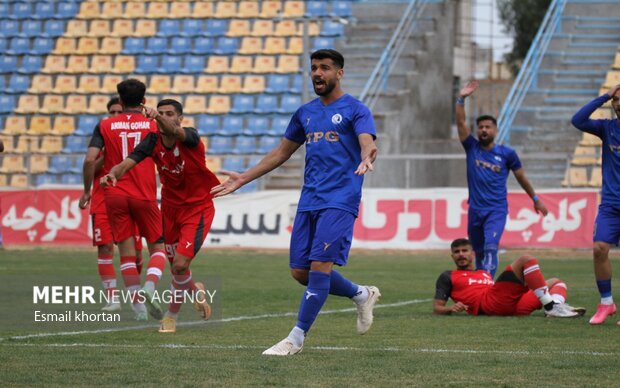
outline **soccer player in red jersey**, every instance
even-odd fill
[[[194,303],[194,307],[205,320],[211,316],[211,309],[206,300],[204,285],[193,281],[190,269],[190,263],[199,250],[211,226],[214,215],[214,208],[210,190],[220,183],[216,177],[206,166],[204,146],[195,128],[181,127],[183,106],[175,100],[167,99],[159,102],[157,109],[145,108],[147,116],[156,120],[160,130],[149,134],[122,163],[115,166],[101,180],[102,185],[114,186],[119,184],[123,176],[148,161],[153,160],[157,166],[162,184],[161,203],[165,243],[173,277],[172,287],[174,295],[188,290],[194,293],[198,301]],[[176,322],[181,305],[181,298],[172,301],[161,323],[160,332],[176,332]]]
[[[580,316],[585,313],[585,309],[572,307],[566,304],[566,284],[560,280],[555,278],[545,281],[538,264],[537,260],[529,256],[522,256],[504,269],[495,283],[489,272],[482,270],[474,270],[474,260],[475,256],[470,241],[466,239],[457,239],[451,243],[451,255],[458,269],[444,272],[437,279],[433,308],[435,314],[450,314],[464,311],[472,315],[499,315],[503,316],[522,315],[528,315],[544,306],[545,316],[554,317],[573,317]],[[455,303],[449,307],[446,303],[450,297]]]
[[[161,277],[165,264],[165,252],[163,243],[161,214],[157,205],[156,194],[155,167],[152,160],[147,161],[129,173],[113,187],[105,188],[105,202],[114,240],[118,243],[121,259],[121,272],[126,288],[134,293],[133,306],[138,321],[147,319],[146,309],[140,302],[144,299],[148,307],[148,312],[156,319],[163,318],[163,312],[154,294],[156,284]],[[127,157],[133,150],[149,133],[157,131],[157,123],[142,113],[146,88],[142,82],[134,79],[128,79],[118,84],[117,89],[123,109],[122,114],[104,119],[96,126],[88,148],[84,163],[84,192],[80,200],[80,205],[85,206],[91,201],[91,185],[94,179],[96,158],[105,146],[105,153],[103,169],[107,171]],[[136,265],[136,254],[134,242],[135,229],[134,224],[138,226],[141,236],[146,238],[150,256],[145,284],[142,291],[146,298],[138,298],[137,292],[140,288],[140,280]]]

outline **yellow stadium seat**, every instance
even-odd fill
[[[56,77],[55,86],[53,90],[53,93],[61,94],[70,93],[75,91],[77,87],[77,83],[76,76],[72,75],[60,75]]]
[[[235,18],[237,11],[237,3],[235,2],[218,1],[216,5],[215,12],[213,17],[218,18]]]
[[[211,75],[202,75],[198,77],[196,85],[196,93],[215,93],[218,88],[218,77]]]
[[[44,68],[40,71],[43,73],[61,73],[65,72],[66,68],[66,57],[61,55],[48,55],[45,60]]]
[[[283,17],[292,18],[300,18],[304,16],[305,12],[305,5],[303,1],[286,1],[284,4]]]
[[[87,73],[90,69],[88,56],[80,55],[70,55],[68,61],[67,66],[65,71],[69,73]]]
[[[123,17],[123,3],[117,2],[113,2],[109,1],[103,3],[102,13],[97,17],[107,19],[115,19]]]
[[[94,95],[90,97],[88,108],[86,112],[92,114],[107,114],[107,109],[106,105],[110,97],[105,95]]]
[[[213,2],[204,2],[198,1],[194,3],[194,8],[191,17],[196,18],[204,19],[213,17],[214,13],[213,6]]]
[[[23,157],[18,155],[5,155],[2,159],[2,165],[0,168],[0,172],[5,173],[21,173],[26,172],[26,170]]]
[[[201,139],[201,140],[203,143],[205,147],[205,150],[208,150],[209,140],[210,139],[206,136],[202,136]]]
[[[173,83],[172,87],[170,91],[174,93],[193,93],[195,88],[194,83],[194,76],[190,75],[175,75],[173,79]]]
[[[53,77],[50,75],[37,74],[33,76],[31,86],[28,90],[29,93],[37,94],[46,93],[50,93],[53,88]]]
[[[157,23],[155,20],[151,20],[141,19],[136,22],[136,27],[135,31],[133,35],[137,37],[146,37],[155,36],[157,32]]]
[[[241,41],[241,45],[238,51],[239,54],[246,54],[244,55],[253,54],[261,54],[263,50],[263,46],[262,39],[257,37],[243,37]]]
[[[169,17],[169,12],[168,3],[160,2],[150,2],[148,8],[146,16],[148,18],[157,18],[155,19],[165,18]]]
[[[67,95],[66,106],[63,112],[70,114],[75,114],[86,113],[88,109],[88,99],[86,95],[73,94],[68,96]]]
[[[288,47],[286,53],[286,54],[293,55],[298,55],[303,54],[303,38],[299,37],[290,37],[288,43]]]
[[[17,141],[17,144],[13,152],[20,154],[25,153],[34,153],[39,152],[39,142],[40,136],[20,136]]]
[[[207,112],[207,101],[205,96],[201,95],[191,95],[186,98],[184,106],[184,112],[188,114],[199,114]]]
[[[277,73],[295,73],[300,71],[301,69],[300,65],[299,56],[287,55],[280,55],[278,62],[278,66],[276,70]]]
[[[103,77],[102,86],[100,92],[103,93],[112,94],[117,93],[117,87],[118,83],[122,82],[124,78],[122,76],[118,75],[106,75]]]
[[[221,77],[220,86],[218,90],[219,93],[227,94],[232,93],[237,93],[241,92],[242,88],[242,80],[241,76],[237,75],[225,75]]]
[[[70,20],[67,24],[66,30],[64,36],[67,37],[77,37],[86,36],[88,32],[88,22],[85,20],[77,20]]]
[[[196,126],[195,122],[195,118],[192,116],[185,116],[185,111],[184,113],[182,122],[182,126],[184,127],[188,127],[195,128]]]
[[[265,45],[263,53],[266,54],[283,54],[287,52],[286,46],[286,42],[284,37],[267,37],[265,41]]]
[[[269,20],[263,20],[259,19],[254,21],[252,28],[251,35],[260,37],[274,35],[274,30],[273,21]]]
[[[35,113],[39,112],[40,108],[39,103],[39,97],[36,95],[21,95],[18,100],[18,105],[14,112],[21,113]]]
[[[25,134],[27,130],[26,117],[22,116],[8,116],[5,121],[4,129],[3,134],[8,135],[16,135]]]
[[[63,148],[63,142],[61,136],[42,136],[41,143],[39,151],[41,153],[53,154],[61,152]]]
[[[175,1],[170,4],[170,13],[169,17],[174,18],[192,18],[191,4],[190,2],[182,1]]]
[[[106,37],[102,39],[101,46],[99,50],[99,54],[119,54],[122,50],[122,46],[123,44],[121,39],[112,37]]]
[[[237,13],[237,17],[242,18],[255,18],[259,17],[259,3],[255,1],[241,1],[238,8]]]
[[[602,142],[600,138],[594,135],[584,132],[582,136],[582,138],[579,143],[580,146],[599,146],[603,143]]]
[[[251,73],[253,70],[253,61],[251,56],[243,56],[239,55],[233,57],[231,65],[229,71],[232,73]]]
[[[222,162],[221,158],[216,156],[206,156],[205,160],[207,168],[211,171],[214,172],[218,172],[221,170]],[[207,144],[204,145],[207,146]],[[208,146],[207,149],[208,151]]]
[[[205,113],[212,114],[224,114],[230,111],[230,96],[211,96],[209,100],[209,106]]]
[[[613,65],[613,68],[617,70],[620,70],[620,49],[616,54]]]
[[[244,80],[242,92],[245,93],[263,93],[265,89],[265,77],[261,75],[247,75]]]
[[[93,38],[84,37],[80,38],[79,37],[77,52],[79,54],[85,55],[90,54],[95,54],[99,52],[98,42],[98,38]]]
[[[114,67],[111,71],[118,73],[132,73],[135,69],[135,56],[118,55],[115,60]]]
[[[246,19],[233,19],[229,24],[229,28],[226,35],[232,37],[238,37],[250,35],[250,21]]]
[[[64,111],[65,107],[64,96],[58,95],[44,95],[43,102],[39,112],[43,113],[50,114],[60,113]]]
[[[14,139],[12,135],[0,135],[0,141],[3,143],[4,147],[4,153],[12,153],[15,147],[14,146]]]
[[[91,59],[91,65],[89,71],[90,73],[94,73],[96,74],[112,72],[114,71],[112,61],[112,55],[94,55]]]
[[[207,68],[205,70],[206,73],[227,73],[229,68],[228,56],[217,56],[213,55],[209,57],[207,64]]]
[[[574,165],[592,165],[596,164],[596,160],[598,155],[597,149],[596,147],[592,147],[576,146],[571,163]]]
[[[122,18],[132,19],[143,18],[146,13],[146,2],[130,1],[125,4],[125,11]]]
[[[100,79],[98,75],[80,75],[79,78],[79,85],[76,92],[82,93],[86,93],[90,94],[93,93],[97,93],[101,89],[100,84]]]
[[[17,188],[27,188],[29,185],[27,175],[23,174],[11,174],[10,187]]]
[[[285,37],[298,35],[298,30],[296,22],[293,20],[282,20],[275,25],[275,30],[273,35],[277,36],[281,36]]]
[[[54,48],[53,54],[73,54],[77,51],[77,46],[76,39],[74,38],[59,37],[56,41],[55,46],[55,50]]]
[[[588,183],[589,186],[594,187],[601,187],[602,185],[602,175],[601,168],[593,168],[591,173],[591,177]]]
[[[6,175],[2,174],[1,176],[0,174],[0,187],[4,187],[8,186],[8,175]]]
[[[101,37],[110,36],[111,32],[110,21],[106,20],[91,20],[89,29],[88,36],[95,37]]]
[[[562,186],[567,187],[583,187],[588,185],[587,168],[583,167],[572,167],[567,170],[564,181],[562,182]]]
[[[592,119],[608,119],[612,118],[612,111],[609,109],[604,108],[600,108],[596,110],[595,110],[590,117]]]
[[[315,22],[310,22],[308,28],[309,26],[309,36],[317,36],[319,35],[321,31],[319,23]],[[304,27],[303,28],[303,23],[299,23],[299,27],[298,35],[302,36]]]
[[[171,81],[170,76],[166,75],[152,75],[150,81],[150,85],[149,83],[148,89],[151,93],[155,93],[160,94],[169,93],[171,90]]]
[[[101,12],[100,3],[98,2],[85,1],[80,4],[80,8],[77,17],[79,19],[95,19],[100,18]]]
[[[275,71],[276,67],[276,61],[275,56],[266,56],[260,55],[262,56],[256,56],[255,61],[253,72],[256,73],[271,73]]]
[[[52,129],[51,117],[47,116],[34,116],[30,118],[29,130],[26,132],[31,135],[42,135],[50,133]]]
[[[54,122],[52,130],[52,134],[57,135],[69,135],[75,132],[75,116],[61,116],[57,115],[54,119]]]
[[[275,17],[279,15],[282,9],[282,4],[280,0],[273,0],[271,1],[262,1],[262,6],[261,10],[260,17],[264,18],[268,18],[270,19]]]
[[[49,167],[48,162],[48,157],[45,155],[31,155],[29,159],[30,165],[30,172],[33,173],[42,173],[47,171]]]
[[[606,76],[606,78],[604,83],[604,87],[611,88],[612,86],[620,84],[620,71],[609,70]]]
[[[113,22],[113,26],[112,31],[110,35],[113,37],[126,37],[134,35],[134,29],[133,20],[123,19],[118,19]],[[142,4],[136,2],[126,4]]]

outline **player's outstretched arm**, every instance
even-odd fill
[[[280,144],[265,156],[257,165],[242,173],[230,172],[224,171],[221,173],[229,177],[229,179],[211,189],[211,193],[213,197],[220,197],[232,193],[244,185],[256,179],[273,170],[281,165],[292,156],[292,154],[302,145],[285,138],[283,138]]]
[[[116,165],[104,176],[100,178],[99,184],[102,186],[116,186],[117,181],[121,179],[123,175],[137,165],[137,164],[133,159],[127,158],[120,163]]]
[[[516,179],[520,185],[533,201],[533,205],[536,212],[541,214],[545,217],[548,213],[548,210],[544,204],[536,194],[533,187],[525,175],[524,169],[521,168],[513,172]]]
[[[456,104],[456,120],[459,138],[462,143],[471,133],[471,130],[467,124],[464,104],[464,100],[472,94],[474,93],[478,86],[478,81],[472,80],[465,85],[459,92],[459,97]]]
[[[373,163],[376,159],[377,154],[378,150],[372,135],[363,133],[358,136],[358,140],[360,144],[361,152],[361,161],[355,172],[356,175],[364,175],[366,172],[374,170]]]
[[[446,305],[447,301],[439,299],[434,299],[433,304],[433,313],[440,315],[448,315],[453,313],[457,313],[467,311],[468,306],[460,302],[456,302],[456,303],[450,306]]]
[[[91,198],[91,187],[94,179],[96,168],[97,161],[100,150],[100,148],[94,147],[88,147],[86,155],[83,164],[83,193],[79,201],[79,207],[84,210],[90,202]]]

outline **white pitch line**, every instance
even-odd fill
[[[25,335],[0,338],[0,342],[8,340],[18,340],[36,338],[60,336],[69,336],[85,334],[95,334],[147,329],[160,327],[158,325],[150,324],[146,325],[129,326],[105,329],[89,330],[67,332],[47,333],[41,333]],[[287,312],[285,313],[278,313],[244,316],[231,317],[218,320],[201,321],[181,322],[176,325],[182,327],[209,324],[262,319],[296,316],[298,312]],[[399,307],[409,305],[429,302],[433,299],[416,299],[414,300],[402,301],[389,304],[380,304],[375,306],[374,309]],[[319,315],[342,313],[356,311],[356,308],[347,308],[343,309],[321,311]]]
[[[402,352],[415,353],[440,353],[463,354],[494,354],[514,356],[557,355],[574,355],[600,357],[617,357],[620,353],[608,352],[562,351],[537,351],[484,350],[462,349],[440,349],[418,348],[396,347],[379,347],[377,348],[359,347],[315,346],[305,346],[306,349],[321,351],[352,351],[375,352],[393,352],[398,353]],[[207,350],[211,349],[228,350],[245,350],[264,349],[268,346],[246,345],[219,345],[215,344],[201,345],[168,344],[154,345],[117,344],[95,343],[74,343],[66,344],[58,343],[48,344],[26,343],[6,343],[5,346],[26,347],[71,348],[122,348],[126,349],[137,348],[148,348],[153,349],[157,348],[172,349],[202,349]]]

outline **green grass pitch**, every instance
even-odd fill
[[[66,325],[33,323],[32,285],[59,285],[73,281],[98,286],[95,251],[84,250],[39,249],[35,250],[6,250],[0,253],[0,305],[2,309],[0,323],[0,380],[3,386],[60,385],[269,386],[615,386],[620,378],[620,329],[613,318],[600,326],[592,327],[586,322],[599,301],[592,273],[591,253],[587,251],[535,251],[545,277],[559,277],[568,283],[570,303],[588,308],[585,317],[561,320],[544,318],[541,311],[529,317],[504,317],[434,316],[431,307],[435,281],[441,271],[453,268],[447,251],[405,252],[364,251],[351,253],[348,266],[340,271],[355,282],[378,285],[383,295],[371,331],[363,336],[356,335],[354,305],[346,299],[331,296],[307,337],[304,352],[293,357],[273,358],[261,356],[262,351],[286,336],[294,323],[303,288],[289,276],[287,253],[243,250],[202,250],[192,265],[194,278],[203,280],[207,274],[219,296],[216,315],[211,323],[200,322],[190,305],[184,305],[177,334],[159,334],[155,320],[141,326],[133,322],[129,306],[123,305],[121,322],[106,325],[76,324]],[[501,264],[506,265],[522,252],[510,251],[500,255]],[[166,289],[171,277],[165,276],[158,288]],[[100,306],[80,305],[95,313]]]

